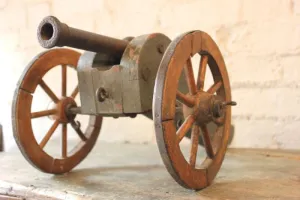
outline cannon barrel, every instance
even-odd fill
[[[114,60],[114,64],[119,64],[123,53],[125,49],[128,44],[128,41],[113,38],[89,32],[70,27],[68,25],[61,22],[54,16],[48,16],[43,19],[39,25],[37,34],[40,45],[45,48],[51,48],[56,46],[61,47],[66,46],[94,52],[106,54]]]

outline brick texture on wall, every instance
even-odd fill
[[[204,31],[211,35],[220,48],[225,60],[231,83],[233,100],[238,101],[238,106],[233,108],[233,124],[235,128],[235,135],[232,142],[231,147],[281,148],[288,149],[300,149],[300,87],[300,0],[229,0],[225,1],[213,0],[151,0],[145,1],[133,0],[0,0],[0,89],[1,93],[0,106],[0,123],[2,124],[7,149],[15,145],[12,135],[11,120],[11,108],[14,89],[19,77],[27,64],[34,56],[43,50],[37,42],[36,33],[37,26],[42,18],[48,15],[55,15],[62,21],[74,27],[114,37],[121,38],[156,32],[161,32],[172,38],[184,32],[196,29]],[[152,121],[140,116],[134,119],[106,119],[100,136],[101,140],[113,142],[133,142],[142,143],[155,142],[155,136]]]

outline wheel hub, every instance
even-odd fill
[[[73,107],[77,107],[77,105],[74,99],[70,97],[63,97],[63,98],[59,100],[60,101],[56,104],[55,108],[57,111],[55,115],[53,117],[54,119],[59,120],[60,123],[68,123],[74,119],[76,115],[77,114],[72,114],[66,111],[70,108]]]
[[[226,105],[236,105],[236,103],[234,102],[224,102],[219,96],[211,94],[206,92],[201,91],[196,94],[196,95],[192,96],[195,100],[195,105],[191,108],[185,105],[183,105],[183,113],[185,118],[190,115],[194,115],[193,116],[197,124],[200,125],[206,124],[212,121],[219,122],[220,118],[224,117]]]
[[[212,109],[217,101],[217,96],[204,92],[198,92],[195,99],[196,99],[196,101],[195,106],[194,106],[192,115],[193,115],[195,119],[198,124],[205,124],[213,120],[214,116],[217,114],[213,113],[213,109]]]

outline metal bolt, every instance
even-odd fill
[[[237,103],[233,101],[229,101],[231,102],[220,102],[214,103],[212,113],[213,113],[213,117],[216,118],[222,117],[224,114],[224,110],[225,106],[233,106],[237,105]]]
[[[231,102],[224,102],[223,101],[222,106],[235,106],[238,104],[234,101],[229,101]]]
[[[108,93],[104,88],[100,88],[96,91],[96,95],[98,99],[98,101],[102,102],[105,101],[106,98],[108,98]]]

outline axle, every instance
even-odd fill
[[[52,16],[47,16],[49,17],[44,18],[39,25],[37,34],[40,45],[45,48],[51,48],[56,46],[61,47],[66,46],[94,52],[99,53],[106,55],[111,59],[113,59],[113,64],[119,64],[123,53],[128,44],[128,41],[113,38],[89,32],[70,27],[65,24],[60,22],[57,18]]]
[[[129,117],[134,118],[138,115],[136,114],[142,114],[147,117],[147,118],[152,119],[152,110],[151,110],[144,113],[131,113],[123,114],[125,113],[120,114],[108,113],[101,113],[100,115],[103,117],[111,117],[115,118],[124,117]],[[82,114],[81,107],[75,107],[69,106],[68,108],[67,106],[65,111],[67,116],[73,116],[78,114]]]

